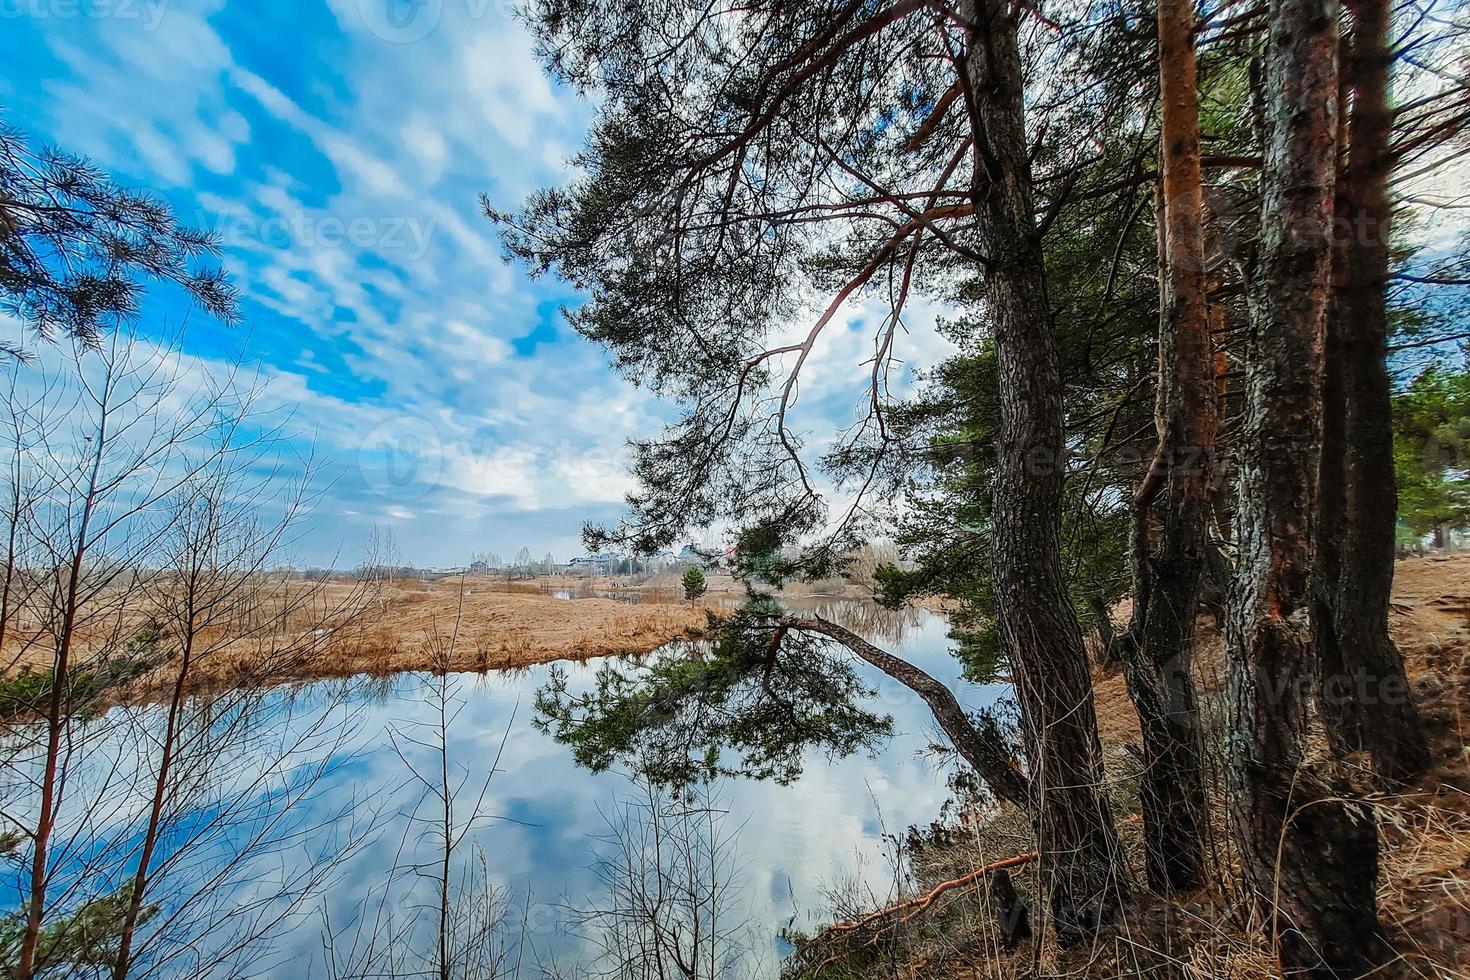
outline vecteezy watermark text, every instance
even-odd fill
[[[166,11],[168,0],[0,0],[0,19],[15,19],[24,18],[66,21],[87,19],[94,20],[106,19],[139,22],[145,31],[158,28]]]
[[[400,215],[379,216],[361,215],[346,217],[331,214],[321,215],[298,211],[261,218],[252,216],[214,217],[201,214],[197,226],[211,230],[223,247],[241,247],[259,243],[280,248],[336,248],[351,247],[382,252],[399,252],[411,259],[423,258],[427,253],[436,226],[432,219]]]
[[[475,22],[492,16],[509,19],[515,10],[515,0],[357,0],[360,19],[370,33],[389,43],[409,43],[421,40],[431,34],[439,24],[446,10],[462,10],[466,18]]]

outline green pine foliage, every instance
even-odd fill
[[[62,693],[66,714],[89,713],[95,702],[108,690],[144,674],[159,665],[164,655],[160,648],[163,637],[158,625],[149,620],[128,640],[123,653],[110,657],[94,667],[74,667],[67,672],[67,689]],[[0,680],[0,720],[16,720],[35,716],[45,711],[52,697],[53,671],[26,668],[14,675]]]
[[[709,616],[707,640],[645,657],[610,660],[600,666],[591,692],[574,693],[565,670],[553,666],[549,681],[536,693],[536,726],[570,748],[577,763],[597,773],[620,764],[659,785],[684,786],[721,776],[740,776],[789,784],[802,774],[804,752],[812,747],[834,758],[877,749],[892,732],[892,719],[865,707],[877,692],[860,677],[850,658],[832,652],[824,641],[793,632],[778,637],[773,625],[781,612],[770,600],[754,599],[731,617]]]
[[[99,975],[111,966],[116,956],[121,932],[131,897],[131,884],[114,893],[85,901],[71,914],[52,914],[43,929],[36,955],[37,978],[67,978]],[[0,976],[10,977],[16,973],[25,920],[21,913],[0,913]],[[142,927],[158,913],[159,906],[149,904],[140,909],[138,928]]]
[[[121,187],[88,160],[50,147],[34,149],[19,131],[0,124],[0,310],[25,324],[42,339],[72,338],[94,344],[102,333],[136,318],[145,282],[171,282],[182,288],[200,309],[228,323],[238,318],[238,291],[218,265],[219,245],[217,234],[183,225],[167,204],[150,194]],[[29,352],[9,342],[0,342],[0,353],[25,359]]]
[[[1429,366],[1393,397],[1395,474],[1398,485],[1400,525],[1406,537],[1414,544],[1425,536],[1470,525],[1470,372],[1449,370],[1441,366]]]
[[[707,590],[707,582],[703,570],[696,566],[688,569],[683,573],[682,584],[684,595],[687,601],[693,602],[703,596]]]
[[[910,487],[911,506],[899,521],[897,539],[910,561],[909,568],[885,567],[877,571],[879,603],[894,609],[920,596],[945,596],[958,602],[950,611],[951,636],[967,676],[980,683],[992,679],[1003,666],[1004,656],[998,635],[989,538],[999,410],[994,349],[987,339],[975,338],[980,353],[953,357],[928,376],[923,398],[895,415],[895,426],[909,438],[927,440],[922,469]],[[1096,616],[1125,593],[1129,584],[1126,559],[1129,519],[1119,478],[1081,458],[1066,485],[1067,498],[1061,534],[1073,598],[1085,625],[1095,625]],[[1106,434],[1084,432],[1077,442],[1079,456],[1094,451]],[[1122,460],[1121,476],[1137,466],[1136,458]],[[1124,402],[1111,410],[1147,410]]]

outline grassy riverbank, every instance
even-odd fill
[[[562,660],[583,661],[606,656],[647,653],[671,641],[691,636],[705,626],[707,611],[731,608],[741,600],[744,590],[731,576],[710,574],[707,593],[696,603],[685,600],[676,574],[630,577],[542,576],[509,580],[498,577],[452,577],[430,582],[408,579],[369,584],[344,579],[325,582],[266,578],[242,591],[227,625],[213,626],[208,655],[195,658],[189,668],[187,686],[191,692],[215,691],[239,685],[266,685],[361,675],[383,676],[404,671],[480,671],[515,668]],[[117,703],[144,703],[165,699],[177,676],[177,664],[162,657],[130,665],[126,673],[117,671],[118,650],[129,648],[134,636],[149,629],[150,609],[146,591],[104,593],[79,619],[78,648],[72,656],[83,677],[112,678],[74,696],[95,711]],[[0,712],[16,715],[46,699],[53,645],[39,617],[14,613],[4,644],[6,669],[0,679]],[[861,585],[839,581],[789,587],[786,593],[795,601],[864,600],[868,594]]]
[[[645,653],[703,627],[707,609],[719,606],[718,594],[699,604],[682,601],[629,602],[605,597],[559,598],[557,592],[513,589],[492,580],[452,580],[432,583],[413,581],[382,583],[368,589],[356,582],[263,582],[228,627],[213,627],[207,656],[197,657],[188,669],[188,689],[201,692],[229,687],[426,670],[471,671],[512,668],[558,660],[580,660],[625,653]],[[44,700],[53,654],[48,630],[19,616],[8,632],[4,650],[9,667],[0,683],[0,699],[22,714],[26,699]],[[118,597],[115,609],[87,610],[72,657],[79,670],[113,661],[132,636],[147,630],[151,612],[142,593]],[[144,703],[164,698],[178,674],[176,662],[165,657],[128,672],[84,699],[94,709],[117,703]]]

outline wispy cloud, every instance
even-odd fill
[[[308,9],[200,5],[159,7],[149,19],[26,19],[1,42],[26,79],[23,91],[6,93],[10,121],[41,138],[87,153],[123,179],[157,188],[187,217],[221,235],[226,263],[247,294],[250,353],[270,380],[269,405],[291,410],[302,440],[312,440],[335,482],[317,517],[316,547],[325,554],[366,536],[372,522],[391,523],[409,556],[427,564],[457,561],[473,549],[533,545],[574,549],[579,508],[614,509],[627,488],[622,443],[652,425],[658,406],[624,388],[606,369],[600,355],[549,323],[562,296],[551,284],[531,284],[505,264],[475,201],[481,190],[510,205],[536,185],[557,179],[587,109],[554,89],[536,66],[528,40],[497,4],[463,2],[430,3],[433,25],[395,30],[383,2],[337,0],[326,18]],[[227,361],[245,339],[195,318],[185,344],[203,363]],[[175,322],[182,310],[167,296],[155,296],[148,315]],[[517,341],[535,333],[536,358],[517,354]]]
[[[506,3],[473,0],[330,0],[327,7],[226,4],[160,5],[149,18],[29,18],[8,22],[0,51],[16,69],[1,95],[11,122],[41,138],[88,154],[123,180],[156,188],[188,219],[219,232],[227,265],[246,294],[247,334],[193,318],[184,347],[203,361],[222,364],[245,347],[271,381],[271,405],[288,409],[333,478],[310,539],[318,558],[353,552],[375,522],[391,524],[408,557],[424,563],[450,564],[479,549],[573,552],[581,519],[613,517],[629,488],[624,441],[653,431],[669,410],[612,375],[602,354],[560,326],[557,305],[572,298],[551,281],[532,282],[503,261],[492,229],[478,213],[480,191],[510,207],[535,187],[565,179],[569,149],[579,144],[592,107],[547,80]],[[817,438],[864,397],[849,371],[868,335],[834,328],[807,365],[797,417]],[[158,294],[149,317],[175,324],[184,313],[176,298]],[[900,336],[899,347],[921,361],[943,351]],[[855,306],[850,318],[868,320],[873,312]]]

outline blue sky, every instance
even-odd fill
[[[500,4],[477,0],[311,0],[288,4],[230,4],[176,0],[3,0],[0,4],[0,101],[7,121],[35,138],[89,156],[122,183],[152,188],[190,222],[220,232],[227,266],[244,293],[245,324],[233,330],[190,314],[183,348],[206,371],[243,352],[269,379],[268,408],[290,407],[302,440],[313,441],[334,481],[300,547],[302,561],[355,561],[374,526],[392,528],[406,558],[426,565],[464,562],[472,550],[576,552],[580,521],[614,516],[626,489],[622,442],[657,425],[659,406],[608,372],[603,354],[565,329],[557,308],[571,298],[554,282],[532,283],[501,260],[493,228],[478,213],[479,192],[509,207],[534,187],[566,178],[565,158],[578,145],[591,108],[548,82],[532,58],[529,41]],[[142,329],[161,331],[189,314],[179,296],[152,291]]]
[[[476,551],[577,554],[581,521],[614,519],[628,490],[626,439],[654,432],[671,410],[614,376],[603,353],[565,328],[558,309],[577,299],[554,281],[533,282],[502,260],[494,230],[478,211],[478,194],[511,208],[535,187],[564,181],[593,109],[543,76],[508,0],[316,0],[228,5],[217,0],[0,0],[0,100],[5,120],[33,137],[89,156],[123,183],[152,189],[190,222],[221,234],[227,267],[244,293],[244,325],[229,330],[196,313],[168,290],[152,290],[140,329],[162,335],[186,322],[184,352],[199,372],[218,372],[241,355],[270,381],[262,409],[291,411],[299,445],[311,444],[330,483],[293,558],[300,563],[354,564],[375,528],[391,530],[405,559],[424,565],[461,565]],[[859,302],[825,331],[803,373],[795,423],[815,455],[834,427],[864,402],[874,309]],[[938,310],[919,297],[911,304],[895,350],[902,364],[893,391],[907,390],[915,368],[933,364],[952,349],[931,330]],[[1425,228],[1431,248],[1448,246],[1464,228],[1442,211],[1443,223]],[[1463,186],[1464,164],[1432,177],[1428,191],[1451,193]]]
[[[564,181],[593,109],[543,76],[508,0],[309,0],[288,4],[225,4],[215,0],[0,0],[0,102],[8,122],[39,140],[87,155],[122,183],[151,188],[190,222],[221,234],[226,265],[244,294],[245,325],[226,330],[164,290],[151,291],[142,328],[162,333],[188,320],[183,349],[201,371],[217,370],[242,354],[270,380],[263,409],[287,409],[333,481],[294,557],[302,563],[354,563],[374,528],[391,529],[405,558],[422,565],[463,564],[473,551],[578,553],[581,521],[615,519],[628,489],[626,439],[654,432],[671,410],[613,375],[604,354],[564,326],[558,309],[577,299],[553,281],[534,282],[502,260],[494,230],[477,209],[480,192],[508,208],[538,186]],[[868,313],[860,306],[826,333],[803,373],[801,398],[813,446],[863,399]],[[921,328],[899,338],[900,390],[950,348],[929,329],[936,311],[920,301],[907,319]]]
[[[594,108],[546,79],[507,0],[307,0],[283,5],[174,0],[0,0],[0,101],[7,121],[37,139],[89,156],[122,183],[151,188],[191,223],[219,231],[228,268],[244,295],[245,324],[229,330],[196,313],[167,290],[152,290],[141,329],[161,333],[188,318],[183,349],[201,371],[218,370],[241,353],[270,381],[263,409],[290,409],[301,442],[311,442],[333,481],[294,557],[300,563],[353,564],[375,528],[391,530],[405,559],[424,565],[464,564],[473,551],[578,554],[581,521],[616,518],[627,490],[625,441],[654,431],[671,410],[613,375],[603,353],[562,324],[559,307],[577,299],[554,281],[533,282],[502,259],[494,230],[478,211],[478,193],[510,208],[536,187],[562,181]],[[803,372],[801,398],[811,446],[864,399],[867,312],[857,304],[847,322],[832,324]],[[919,328],[899,339],[900,389],[950,348],[930,330],[935,311],[919,301],[907,318]]]

